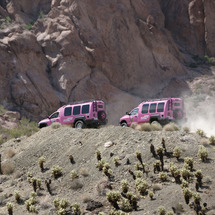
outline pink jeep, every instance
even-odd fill
[[[151,123],[155,121],[159,122],[161,124],[165,124],[171,121],[175,121],[182,120],[186,118],[185,113],[183,101],[181,98],[164,98],[162,99],[154,99],[145,101],[140,104],[135,108],[120,119],[120,125],[125,127],[126,126],[130,126],[132,122],[141,123],[149,122]]]
[[[62,124],[69,124],[75,127],[75,128],[94,127],[98,127],[99,125],[103,125],[107,123],[105,108],[105,103],[101,100],[92,100],[90,101],[78,102],[71,104],[63,106],[56,111],[47,118],[43,120],[38,123],[38,127],[40,128],[48,126],[55,122],[58,122]]]

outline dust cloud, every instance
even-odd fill
[[[215,136],[215,102],[212,96],[204,95],[192,95],[194,96],[185,97],[184,101],[187,119],[187,121],[184,126],[185,126],[189,127],[191,132],[196,132],[198,128],[199,129],[203,130],[207,137],[209,137],[213,135]]]

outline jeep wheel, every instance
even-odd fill
[[[43,123],[39,124],[38,128],[40,128],[40,129],[47,126],[47,124],[46,123]]]
[[[80,129],[84,128],[85,126],[84,122],[82,120],[78,120],[77,122],[76,120],[75,127],[75,128]]]
[[[121,125],[123,127],[128,127],[127,123],[126,122],[122,122]]]

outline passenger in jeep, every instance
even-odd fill
[[[88,101],[80,102],[75,102],[75,103],[63,106],[60,108],[48,118],[43,120],[38,123],[38,127],[40,128],[48,126],[55,122],[58,122],[62,124],[66,124],[71,125],[76,128],[94,127],[95,128],[99,126],[100,125],[105,125],[107,122],[105,109],[105,105],[104,101],[100,100],[92,100]]]
[[[150,122],[148,123],[158,122],[161,124],[165,124],[171,121],[175,121],[184,120],[186,119],[186,113],[185,113],[183,100],[180,98],[163,98],[161,99],[155,99],[144,101],[138,105],[138,106],[121,118],[120,119],[120,125],[124,127],[129,126],[134,122],[139,123],[137,124],[141,123]]]

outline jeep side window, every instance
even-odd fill
[[[89,113],[89,104],[87,105],[83,105],[82,108],[82,114],[86,114]]]
[[[59,116],[59,112],[57,112],[53,114],[48,118],[50,119],[57,118]]]
[[[148,113],[149,104],[144,104],[142,107],[142,113]]]
[[[160,103],[158,103],[157,112],[163,112],[164,110],[164,102]]]
[[[80,106],[75,106],[73,109],[73,115],[79,115],[80,113]]]
[[[64,116],[71,116],[72,111],[72,107],[68,107],[66,108],[65,108],[64,112]]]
[[[156,111],[156,107],[157,103],[152,103],[150,104],[150,108],[149,112],[151,113],[155,113]]]
[[[137,113],[139,108],[136,108],[130,112],[130,115],[136,115]]]

